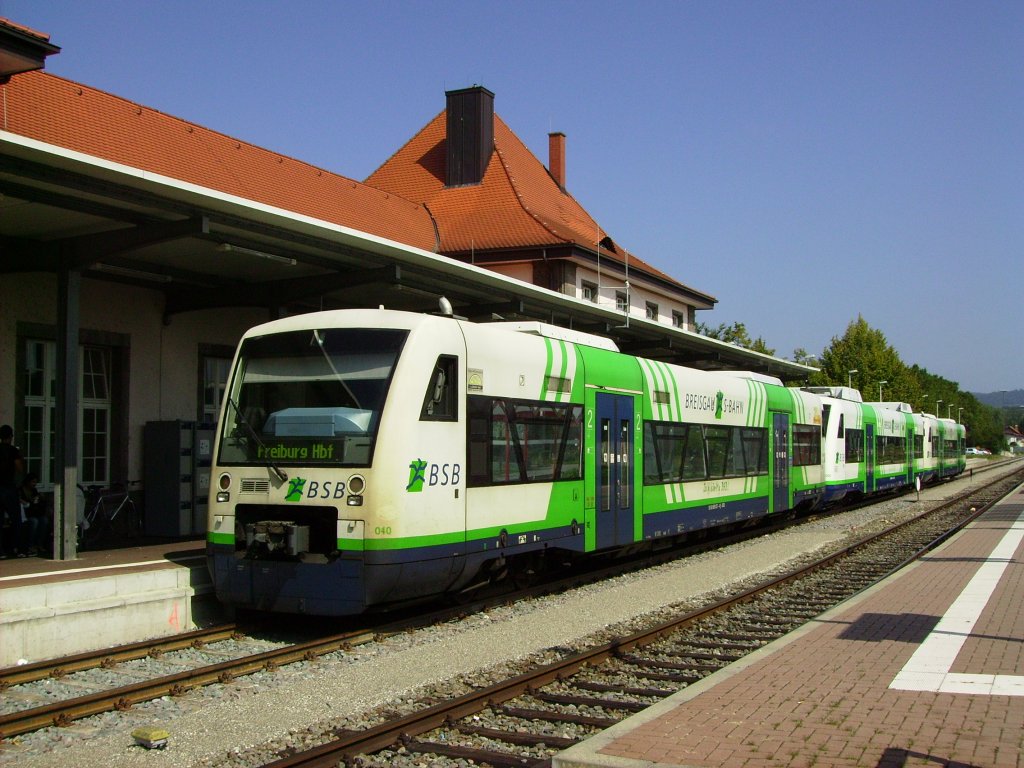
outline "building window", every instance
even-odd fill
[[[598,289],[597,285],[586,281],[581,281],[581,299],[595,303],[598,303]]]
[[[682,312],[673,310],[672,313],[672,325],[674,328],[685,329],[685,317]]]
[[[646,302],[646,318],[649,320],[657,321],[659,316],[659,309],[658,304],[651,302]]]
[[[203,356],[201,368],[203,377],[202,385],[202,397],[199,418],[200,423],[217,424],[221,405],[224,397],[231,361],[231,357]]]
[[[81,354],[82,361],[81,370],[80,436],[81,440],[79,466],[79,474],[82,483],[108,485],[110,480],[109,463],[110,456],[111,358],[110,349],[97,347],[83,347]]]
[[[111,392],[113,383],[110,347],[82,346],[80,350],[79,458],[79,479],[81,483],[108,485],[110,481],[111,439]],[[27,339],[25,351],[25,383],[24,406],[25,411],[24,454],[28,471],[37,475],[43,488],[51,486],[54,479],[56,412],[56,342]]]
[[[627,292],[617,291],[616,294],[616,309],[621,312],[628,312],[629,308],[629,302]]]
[[[36,474],[43,485],[49,485],[53,474],[54,458],[52,451],[55,426],[55,366],[56,344],[29,339],[26,344],[25,375],[25,394],[24,399],[25,419],[24,443],[22,450],[28,471]]]

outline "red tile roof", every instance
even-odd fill
[[[6,131],[71,150],[384,237],[430,251],[436,251],[436,238],[432,219],[424,207],[409,200],[285,156],[261,148],[93,88],[87,87],[44,72],[29,72],[16,76],[0,88],[6,102]]]
[[[465,254],[471,251],[537,248],[573,244],[591,252],[597,252],[597,242],[608,236],[572,195],[562,190],[546,169],[497,114],[494,118],[494,152],[480,184],[449,188],[445,186],[446,140],[446,115],[443,110],[379,168],[366,179],[366,183],[425,204],[437,220],[441,253]],[[673,285],[683,287],[679,282],[629,253],[629,269],[638,269]],[[628,255],[617,245],[617,254],[602,248],[600,257],[623,263]]]
[[[591,252],[607,234],[571,195],[562,191],[547,170],[496,114],[494,125],[494,151],[481,184],[449,189],[445,187],[445,112],[439,114],[366,180],[364,184],[93,88],[39,71],[23,73],[1,86],[6,106],[6,130],[32,139],[354,229],[427,250],[457,255],[473,251],[523,249],[572,244]],[[621,262],[669,284],[692,291],[674,279],[618,247],[615,254],[602,247],[601,258]]]
[[[17,23],[5,17],[0,16],[0,27],[6,27],[44,42],[49,42],[50,38],[49,34],[37,31]]]

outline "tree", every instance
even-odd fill
[[[758,337],[752,340],[744,324],[740,322],[734,322],[730,327],[723,323],[714,328],[697,321],[696,328],[697,332],[709,337],[730,343],[743,348],[769,355],[774,356],[775,352],[774,348],[769,348],[762,337]]]
[[[824,350],[819,358],[820,372],[814,378],[816,383],[846,386],[850,385],[861,391],[867,401],[877,400],[877,387],[884,381],[882,397],[886,401],[904,401],[917,405],[920,393],[916,383],[896,351],[887,341],[883,333],[871,327],[860,315],[856,320],[850,323],[843,337],[833,337],[831,345]]]
[[[792,360],[797,363],[814,367],[817,367],[818,363],[818,356],[808,353],[803,347],[795,348],[792,354]]]

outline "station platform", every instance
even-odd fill
[[[196,628],[204,613],[216,611],[202,539],[83,553],[75,560],[61,561],[35,557],[0,560],[0,667],[170,635]],[[208,595],[211,607],[199,604]]]
[[[552,762],[556,768],[657,768],[686,767],[747,768],[847,766],[885,768],[912,766],[1000,767],[1024,765],[1024,506],[1024,485],[955,537],[913,565],[819,617],[815,621],[617,725],[557,755]]]

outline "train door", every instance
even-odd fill
[[[599,392],[596,395],[596,480],[597,484],[595,534],[596,547],[600,549],[632,542],[634,533],[633,442],[633,397]]]
[[[772,511],[776,512],[790,508],[789,498],[790,492],[790,462],[788,437],[789,431],[789,415],[785,413],[773,412],[773,500]]]
[[[907,483],[908,486],[913,486],[915,475],[916,451],[916,433],[912,423],[906,430],[906,451]]]
[[[874,434],[875,425],[870,423],[865,423],[865,469],[866,475],[865,492],[874,492],[875,439]]]

